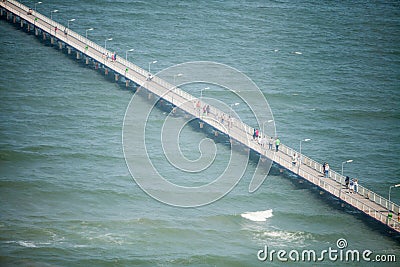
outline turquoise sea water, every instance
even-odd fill
[[[282,265],[279,261],[263,263],[257,260],[257,251],[267,245],[272,249],[322,249],[336,246],[336,239],[346,238],[350,249],[371,250],[377,253],[400,255],[400,245],[394,239],[380,233],[377,225],[367,223],[353,211],[339,206],[332,199],[324,197],[289,177],[272,172],[259,190],[251,195],[247,191],[250,178],[247,173],[236,188],[223,199],[205,207],[186,209],[172,207],[158,202],[145,194],[133,181],[125,164],[121,141],[122,125],[126,108],[133,93],[105,79],[102,74],[86,67],[1,19],[0,31],[0,265],[71,266],[246,266]],[[187,61],[213,61],[229,65],[245,73],[262,89],[273,111],[278,135],[285,144],[298,149],[300,139],[311,138],[311,142],[303,143],[302,151],[316,161],[329,161],[333,169],[340,171],[342,161],[353,159],[353,163],[345,165],[345,173],[360,179],[360,183],[386,197],[390,185],[399,183],[400,121],[400,2],[356,1],[343,2],[299,1],[166,1],[56,1],[37,4],[37,11],[49,16],[51,10],[58,9],[53,18],[64,25],[71,18],[71,29],[83,35],[88,28],[96,28],[88,33],[88,38],[101,45],[110,37],[107,47],[123,56],[126,50],[134,48],[128,59],[147,70],[150,61],[157,60],[151,67],[154,72]],[[197,144],[204,134],[189,128],[184,131],[184,142]],[[265,221],[255,221],[241,216],[245,212],[265,211]],[[400,203],[400,190],[393,189],[391,199]],[[207,97],[217,97],[219,92],[203,91]],[[229,152],[228,146],[218,145],[219,152]],[[336,266],[342,263],[325,261],[321,264]],[[32,8],[34,2],[22,1]],[[240,104],[235,110],[245,112]]]

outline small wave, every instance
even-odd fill
[[[312,240],[313,238],[312,234],[311,233],[303,232],[290,232],[278,230],[274,231],[267,231],[255,234],[255,238],[261,242],[265,242],[265,240],[268,240],[269,242],[278,244],[281,246],[285,246],[289,244],[295,244],[299,246],[303,246],[306,242],[308,240]]]
[[[20,246],[32,248],[36,248],[37,247],[33,242],[25,241],[19,241],[17,242]]]
[[[263,222],[267,220],[269,218],[273,216],[272,212],[274,211],[272,209],[268,209],[270,210],[251,212],[246,212],[242,214],[241,213],[241,217],[245,218],[249,220],[259,222]]]
[[[90,246],[87,245],[73,245],[74,248],[86,248]]]

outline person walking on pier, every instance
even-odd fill
[[[354,185],[354,192],[357,193],[358,191],[358,180],[359,179],[355,178],[353,183]]]
[[[324,172],[325,178],[329,178],[329,170],[330,168],[328,163],[325,163]]]
[[[210,113],[210,107],[208,104],[206,107],[206,113],[208,117]]]
[[[234,125],[234,117],[229,116],[231,117],[229,117],[229,122],[230,126],[228,127],[232,128]]]
[[[273,148],[273,137],[270,137],[269,144],[268,143],[269,147],[268,146],[269,150],[272,150]]]
[[[278,152],[280,144],[280,140],[278,136],[275,141],[275,144],[276,152]]]
[[[198,114],[199,118],[200,116],[201,104],[199,100],[196,102],[196,110]]]
[[[345,183],[347,190],[349,187],[350,177],[348,176],[347,175],[345,179]]]
[[[297,161],[296,153],[295,152],[292,156],[292,163],[293,167],[296,165]]]
[[[263,136],[261,140],[261,144],[263,148],[265,147],[267,143],[267,139],[266,136]]]
[[[354,179],[352,179],[349,184],[349,193],[352,194],[354,193]]]
[[[262,139],[262,135],[260,134],[257,139],[258,144],[262,147],[263,147]]]

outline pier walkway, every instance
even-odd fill
[[[323,178],[323,165],[301,154],[302,162],[298,162],[296,166],[292,166],[292,154],[300,155],[297,151],[281,144],[278,152],[269,149],[252,140],[253,128],[246,124],[235,120],[233,124],[225,121],[226,126],[220,123],[220,117],[223,113],[227,119],[229,116],[215,107],[210,106],[210,114],[203,117],[195,104],[200,100],[202,108],[206,103],[156,76],[150,76],[149,72],[118,56],[115,61],[108,59],[105,55],[111,55],[111,52],[60,24],[16,1],[12,0],[5,1],[1,0],[0,5],[0,16],[14,23],[19,23],[21,27],[34,32],[36,36],[40,36],[44,39],[49,38],[52,44],[58,45],[60,49],[66,48],[69,54],[76,53],[76,58],[86,60],[86,64],[93,62],[96,67],[103,67],[107,75],[109,71],[114,74],[116,82],[123,76],[127,85],[132,82],[178,107],[188,114],[211,126],[215,129],[227,135],[232,139],[244,145],[262,156],[274,161],[278,165],[319,187],[322,191],[326,192],[357,209],[369,217],[387,226],[391,232],[400,233],[399,205],[389,201],[383,197],[358,184],[358,192],[351,194],[345,186],[345,177],[330,169],[329,178]]]

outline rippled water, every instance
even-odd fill
[[[368,223],[352,209],[340,208],[339,204],[287,175],[280,175],[274,169],[257,193],[248,194],[249,172],[231,193],[216,203],[200,208],[184,209],[167,206],[150,198],[134,183],[126,166],[122,151],[121,134],[125,110],[133,93],[105,79],[102,74],[88,68],[1,19],[0,24],[0,257],[1,265],[117,266],[189,266],[259,266],[256,252],[267,244],[273,249],[320,249],[335,246],[337,238],[346,238],[351,249],[370,249],[377,253],[400,254],[400,247],[395,240],[379,232],[378,225]],[[109,37],[113,38],[106,46],[122,55],[130,48],[129,59],[147,70],[150,61],[157,60],[150,68],[156,72],[172,65],[189,61],[206,60],[227,64],[245,73],[259,86],[267,98],[274,114],[278,134],[285,144],[297,148],[301,139],[311,138],[311,142],[303,143],[303,152],[315,160],[330,162],[333,169],[340,171],[342,161],[353,159],[353,163],[345,165],[345,172],[383,196],[387,196],[389,185],[399,183],[400,121],[399,99],[400,57],[400,7],[397,1],[383,3],[372,1],[331,2],[309,1],[216,1],[207,2],[155,1],[82,1],[68,2],[56,0],[37,5],[38,11],[49,16],[51,10],[58,9],[53,18],[64,25],[72,17],[71,29],[82,34],[91,27],[88,37],[100,45]],[[188,127],[185,131],[185,142],[197,144],[204,134]],[[396,202],[400,202],[400,190],[393,189],[391,197]],[[207,97],[220,97],[219,92],[203,91]],[[218,143],[219,152],[228,151],[228,147]],[[245,113],[245,107],[240,105],[234,110]],[[250,163],[249,170],[255,169],[254,163]],[[163,111],[159,111],[161,125]],[[250,219],[242,216],[250,213]]]

